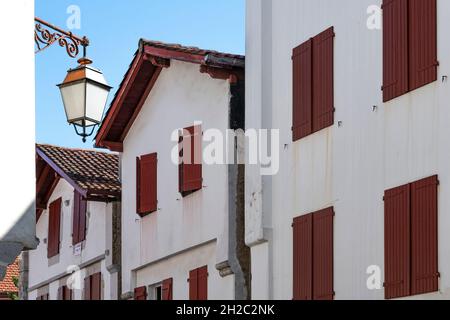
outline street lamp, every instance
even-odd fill
[[[81,38],[71,33],[49,23],[39,18],[35,17],[35,35],[36,53],[43,51],[53,44],[58,43],[60,47],[64,47],[71,58],[75,58],[79,52],[79,47],[82,46],[83,50],[83,57],[78,60],[79,66],[73,69],[68,70],[66,77],[62,83],[58,85],[60,90],[68,123],[74,126],[76,133],[83,138],[83,142],[86,142],[86,138],[92,135],[96,126],[101,123],[109,92],[112,88],[107,83],[101,71],[91,66],[92,61],[86,57],[86,49],[89,44],[89,40],[85,37]]]
[[[60,90],[63,102],[68,123],[74,126],[76,133],[83,138],[83,142],[86,142],[86,138],[92,135],[96,126],[101,123],[109,92],[112,88],[107,83],[101,71],[92,67],[92,61],[85,57],[78,60],[79,66],[73,69],[69,69],[66,77],[62,83],[58,85]]]

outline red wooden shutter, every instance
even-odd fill
[[[153,154],[142,156],[140,160],[140,176],[139,180],[140,182],[140,208],[139,213],[141,216],[157,211],[157,154],[153,152]]]
[[[97,273],[91,276],[91,300],[102,300],[101,289],[102,288],[101,281],[101,273]]]
[[[385,205],[385,286],[385,298],[389,299],[407,296],[410,294],[410,185],[406,185],[386,191],[384,199]]]
[[[87,200],[85,200],[81,197],[80,196],[79,213],[79,242],[86,240],[86,230],[87,212]]]
[[[416,182],[411,185],[411,234],[412,238],[411,245],[411,294],[414,295],[438,291],[438,280],[439,276],[438,269],[438,206],[438,177],[435,176]]]
[[[74,201],[73,224],[73,246],[85,240],[86,238],[86,223],[87,201],[83,200],[82,196],[79,192],[75,191],[74,194]]]
[[[309,40],[293,50],[293,129],[293,141],[296,141],[305,137],[312,133],[312,51],[312,39]]]
[[[49,211],[49,220],[48,245],[48,259],[59,254],[60,236],[60,226],[61,206],[62,200],[60,197],[59,199],[50,204]]]
[[[80,201],[81,195],[75,189],[74,193],[73,206],[73,215],[72,236],[72,244],[75,245],[79,243],[80,242],[79,238],[80,224],[79,226],[80,220]]]
[[[437,56],[437,5],[436,0],[409,0],[409,72],[409,89],[413,90],[420,87],[437,80],[437,69],[438,65]]]
[[[334,121],[334,81],[333,64],[334,56],[333,52],[334,42],[334,28],[332,27],[314,37],[313,42],[313,105],[312,111],[313,119],[313,131],[316,132],[333,125]]]
[[[72,300],[72,290],[70,290],[67,286],[63,286],[58,289],[58,300],[64,300],[62,301],[68,300]]]
[[[198,269],[197,269],[190,271],[189,276],[189,300],[198,300]]]
[[[178,176],[178,180],[179,192],[182,193],[183,193],[183,166],[184,168],[183,161],[183,154],[184,156],[183,149],[183,142],[184,138],[183,133],[182,131],[181,134],[179,136],[179,145],[178,143],[179,155]]]
[[[198,269],[198,300],[207,300],[208,298],[208,274],[207,265],[203,267]]]
[[[383,101],[386,102],[404,94],[408,92],[408,0],[384,0],[383,3]]]
[[[140,159],[138,156],[136,159],[136,211],[139,215],[142,212],[141,207],[141,196],[140,183],[141,185],[140,176],[141,178],[140,168],[141,164]]]
[[[134,300],[147,300],[147,290],[146,286],[142,286],[142,287],[135,288],[134,293]]]
[[[183,156],[182,183],[182,193],[193,192],[201,189],[203,180],[202,177],[202,133],[201,126],[195,126],[184,129],[183,146]]]
[[[313,215],[313,296],[314,300],[333,300],[334,296],[333,275],[333,256],[334,252],[333,247],[333,226],[334,212],[332,207],[318,212]]]
[[[92,300],[91,297],[91,277],[89,276],[84,279],[84,300]]]
[[[63,292],[64,296],[64,300],[73,300],[73,291],[66,286],[64,286],[64,290]]]
[[[162,288],[162,300],[173,300],[173,288],[172,290],[173,283],[173,279],[171,278],[163,281]]]
[[[312,233],[312,215],[307,215],[294,219],[293,228],[293,300],[312,300],[312,256],[313,258],[312,249],[313,248],[312,241],[313,240]]]

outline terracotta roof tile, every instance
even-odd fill
[[[80,187],[85,190],[91,193],[100,192],[120,193],[121,189],[121,185],[119,177],[119,158],[117,154],[108,153],[91,150],[73,149],[66,148],[48,145],[37,145],[37,148],[46,156]]]
[[[164,49],[181,52],[198,55],[206,56],[210,54],[220,57],[232,58],[237,59],[244,60],[245,56],[241,55],[221,52],[213,50],[203,49],[196,47],[188,46],[184,46],[180,44],[170,43],[165,43],[158,41],[154,41],[150,40],[142,39],[143,43],[146,45]]]
[[[14,285],[13,278],[18,278],[19,276],[19,259],[15,259],[17,260],[7,268],[6,276],[5,277],[3,281],[0,281],[0,293],[13,293],[18,292],[18,288]]]

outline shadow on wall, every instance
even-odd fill
[[[39,241],[36,236],[36,204],[34,202],[29,205],[27,210],[22,215],[18,221],[14,225],[0,240],[0,282],[5,276],[7,266],[13,263],[23,250],[32,250],[37,248]],[[3,212],[2,214],[8,214]]]

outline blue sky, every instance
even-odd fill
[[[81,11],[81,29],[71,31],[75,34],[88,37],[92,43],[88,49],[88,55],[94,62],[94,67],[101,69],[110,85],[114,87],[110,95],[107,108],[132,59],[140,38],[172,42],[233,53],[244,54],[245,50],[245,0],[196,0],[192,1],[180,0],[57,0],[35,0],[35,15],[67,30],[67,21],[70,16],[66,9],[71,5],[77,5]],[[70,147],[92,148],[93,142],[89,139],[85,145],[67,123],[59,91],[56,85],[62,82],[68,69],[77,65],[76,60],[68,57],[63,48],[55,45],[36,55],[36,138],[38,143],[46,143]]]

